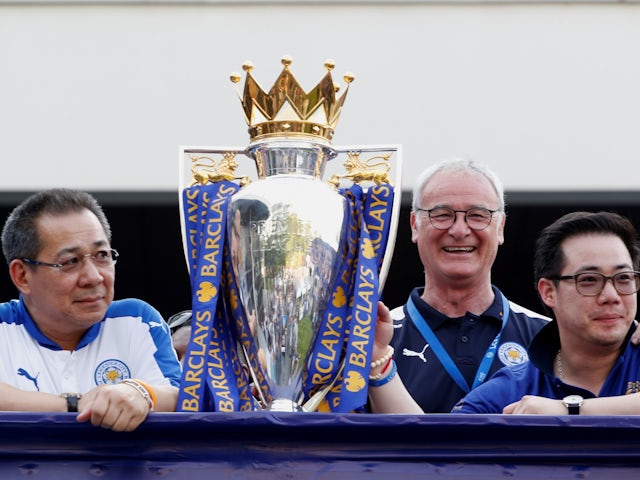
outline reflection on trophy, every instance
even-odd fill
[[[193,307],[196,324],[186,357],[178,409],[185,411],[264,409],[274,411],[351,411],[366,404],[366,389],[377,310],[377,301],[391,257],[399,208],[391,184],[391,159],[395,160],[395,185],[400,185],[399,147],[363,147],[333,148],[331,141],[353,74],[343,76],[348,88],[340,95],[332,79],[333,61],[325,62],[326,73],[318,85],[307,94],[290,71],[291,58],[282,58],[284,69],[269,92],[265,92],[252,77],[252,64],[245,62],[246,83],[240,96],[250,135],[250,145],[244,149],[181,148],[181,205],[185,251],[192,279]],[[241,157],[249,157],[256,163],[257,179],[235,173]],[[232,82],[239,83],[240,75],[232,74]],[[329,166],[344,157],[344,165]]]

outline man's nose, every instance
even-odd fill
[[[454,212],[454,216],[453,223],[449,229],[450,230],[456,230],[461,229],[466,231],[470,229],[466,221],[466,212]]]

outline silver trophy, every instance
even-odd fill
[[[268,93],[261,89],[251,74],[252,66],[247,62],[243,67],[247,75],[244,92],[240,94],[252,142],[246,148],[184,147],[180,149],[181,187],[225,180],[234,180],[242,187],[228,199],[226,233],[232,269],[243,310],[267,386],[268,395],[261,389],[256,389],[263,409],[275,411],[313,411],[338,378],[338,374],[316,391],[313,398],[305,398],[303,379],[308,375],[311,352],[337,276],[341,271],[348,228],[346,199],[338,187],[356,182],[364,186],[386,183],[400,186],[401,170],[400,148],[396,146],[365,146],[333,147],[330,143],[347,91],[339,97],[331,76],[332,61],[325,62],[327,72],[319,84],[309,93],[304,92],[289,70],[290,58],[283,57],[284,70]],[[393,202],[388,236],[385,243],[384,261],[379,271],[380,287],[384,284],[394,244],[400,203],[399,197]],[[251,159],[256,168],[255,175],[238,173],[239,159]],[[251,362],[244,360],[255,384],[258,378]],[[189,239],[183,223],[183,241],[187,252]],[[239,351],[247,354],[245,346],[239,341]],[[235,84],[241,79],[235,73],[231,78]],[[348,84],[354,79],[348,73],[344,78]],[[186,208],[181,197],[181,211]]]

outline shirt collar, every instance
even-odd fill
[[[547,375],[551,376],[555,376],[554,369],[554,363],[557,353],[560,348],[560,342],[557,321],[554,319],[546,324],[533,338],[528,349],[530,360],[537,368]],[[637,327],[633,322],[623,342],[623,347],[620,356],[622,356],[630,341],[631,336]]]
[[[22,294],[19,296],[19,302],[22,315],[24,319],[24,324],[27,331],[31,337],[44,347],[53,350],[62,350],[62,348],[55,342],[47,337],[40,329],[36,323],[32,318],[26,307]],[[94,339],[95,339],[100,329],[102,321],[91,326],[84,334],[76,348],[78,350],[88,344]]]
[[[452,319],[437,310],[423,300],[421,296],[424,291],[424,287],[419,287],[412,290],[411,297],[415,306],[423,317],[428,323],[433,331],[440,327],[446,322]],[[479,316],[491,321],[495,321],[501,324],[503,311],[502,294],[498,288],[492,285],[492,290],[494,294],[494,298],[492,304]],[[478,319],[477,315],[467,312],[465,316],[472,316]],[[459,318],[461,317],[452,317]]]

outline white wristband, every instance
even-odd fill
[[[152,411],[154,407],[154,403],[149,393],[145,387],[138,382],[132,379],[123,379],[120,383],[128,385],[136,389],[140,394],[147,402],[149,407],[149,411]]]

